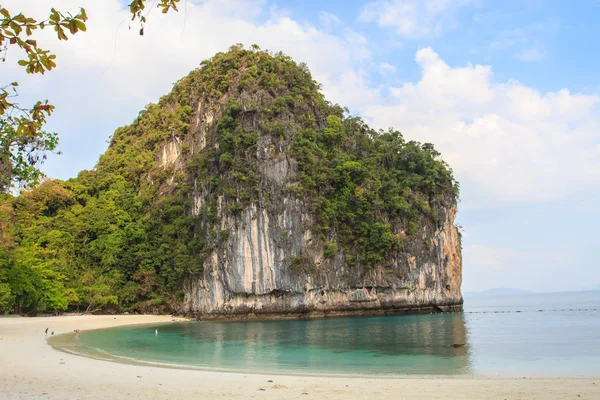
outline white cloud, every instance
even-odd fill
[[[470,265],[484,267],[494,269],[502,269],[502,267],[509,264],[519,257],[519,253],[515,250],[504,248],[497,248],[474,244],[473,245],[464,246],[464,252],[465,264]]]
[[[341,23],[340,19],[334,14],[328,12],[322,11],[321,12],[319,18],[321,23],[325,28],[329,30],[338,25]]]
[[[489,45],[490,48],[494,50],[501,50],[509,48],[516,45],[527,43],[530,39],[532,35],[532,29],[528,28],[515,28],[513,29],[505,30],[498,33],[495,39]]]
[[[83,5],[89,16],[87,32],[77,34],[66,42],[58,42],[50,29],[37,33],[38,42],[56,53],[58,68],[43,76],[26,76],[15,61],[22,56],[11,49],[7,62],[1,66],[4,81],[19,80],[22,95],[19,101],[48,97],[57,107],[47,129],[59,131],[63,156],[57,159],[52,157],[44,169],[52,176],[65,177],[73,176],[80,169],[92,167],[97,157],[105,148],[105,140],[116,127],[130,122],[141,108],[169,91],[172,84],[195,68],[203,60],[235,43],[258,44],[264,49],[283,51],[299,62],[306,62],[331,101],[346,105],[354,110],[373,97],[374,89],[369,88],[360,63],[369,63],[370,54],[366,38],[358,32],[346,30],[340,35],[334,35],[313,25],[296,21],[278,9],[269,9],[265,0],[207,0],[200,2],[190,2],[177,13],[162,14],[154,10],[149,16],[143,37],[138,35],[139,25],[133,24],[130,31],[129,15],[121,0],[62,0],[59,9],[73,12]],[[38,18],[45,18],[49,10],[45,0],[5,0],[2,5],[16,12],[20,11]],[[81,151],[81,145],[94,148]],[[334,16],[328,15],[329,21],[335,22]],[[75,163],[65,161],[80,157]]]
[[[562,243],[553,247],[547,244],[541,247],[537,246],[536,239],[532,238],[523,246],[516,245],[515,248],[489,245],[471,244],[463,246],[463,292],[482,290],[492,288],[520,288],[543,292],[573,290],[591,290],[599,282],[600,276],[593,262],[585,261],[586,250],[566,246]],[[566,269],[569,273],[565,274]]]
[[[400,130],[410,139],[434,143],[454,170],[458,179],[469,186],[474,193],[465,201],[484,201],[487,206],[503,202],[520,202],[554,200],[565,197],[570,191],[600,184],[600,133],[599,96],[573,93],[566,89],[555,92],[541,93],[516,81],[494,83],[491,66],[469,65],[462,67],[450,67],[430,47],[417,51],[416,60],[421,69],[421,79],[416,83],[409,83],[389,89],[393,99],[384,105],[372,105],[363,112],[373,124],[380,128],[395,127]]]
[[[386,62],[382,62],[377,65],[377,69],[379,73],[385,76],[393,73],[396,72],[396,67]]]
[[[433,34],[439,34],[446,26],[454,24],[453,17],[453,12],[457,9],[468,5],[475,2],[472,0],[376,0],[365,5],[360,15],[360,19],[367,22],[376,22],[380,27],[395,29],[398,34],[405,37],[414,38],[422,37]]]
[[[524,50],[515,54],[514,57],[522,61],[529,62],[535,62],[543,60],[545,57],[545,53],[537,49],[533,48],[529,48],[529,49]]]
[[[551,21],[545,21],[531,24],[524,26],[499,31],[492,42],[491,41],[487,47],[488,52],[496,54],[502,51],[510,51],[515,59],[526,62],[535,62],[543,60],[548,56],[547,52],[541,49],[548,47],[547,44],[558,32],[561,26]]]
[[[494,50],[501,50],[520,45],[525,45],[530,44],[533,42],[544,41],[544,39],[557,33],[560,27],[555,23],[551,22],[539,22],[518,28],[513,28],[500,31],[497,33],[495,38],[489,45],[490,48]]]
[[[362,34],[357,32],[350,29],[345,29],[343,37],[347,45],[350,50],[352,57],[356,60],[361,61],[369,59],[371,56],[370,51],[368,47],[368,41],[366,37]]]
[[[128,13],[121,5],[119,0],[106,0],[101,2],[90,0],[63,0],[60,10],[75,10],[80,6],[85,6],[89,17],[87,32],[78,34],[67,42],[54,42],[47,44],[58,56],[59,68],[43,79],[44,85],[51,85],[61,80],[68,81],[68,69],[88,74],[92,84],[102,81],[99,86],[124,89],[120,95],[142,97],[147,101],[154,100],[156,95],[165,93],[169,85],[186,74],[204,59],[239,42],[246,44],[258,43],[261,47],[277,51],[282,50],[298,61],[306,61],[325,88],[335,84],[344,73],[357,70],[351,60],[365,60],[370,57],[366,39],[362,34],[349,30],[341,37],[327,33],[309,24],[302,24],[278,13],[272,15],[263,23],[255,22],[256,17],[265,12],[265,0],[209,0],[199,3],[188,3],[187,10],[163,15],[157,12],[150,14],[143,38],[138,35],[138,27],[128,30]],[[14,0],[8,0],[8,7],[41,16],[40,11],[46,9],[44,0],[34,0],[24,3]],[[47,38],[53,36],[53,32],[42,32],[42,37]]]

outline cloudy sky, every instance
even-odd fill
[[[14,62],[22,55],[12,48],[2,68],[2,81],[19,80],[22,104],[45,97],[58,107],[47,127],[60,134],[62,156],[51,156],[42,169],[51,177],[68,179],[82,169],[92,169],[115,128],[130,123],[143,107],[171,90],[172,84],[210,56],[236,43],[257,44],[264,49],[286,52],[296,60],[306,62],[329,100],[347,106],[353,114],[362,116],[375,128],[395,127],[409,139],[433,142],[453,169],[461,185],[459,222],[464,228],[464,292],[506,287],[543,291],[600,289],[600,270],[595,252],[600,245],[600,100],[599,1],[489,0],[377,0],[373,1],[198,0],[182,0],[181,12],[164,16],[153,10],[143,36],[138,35],[139,26],[127,21],[126,0],[2,0],[2,6],[40,18],[48,14],[50,2],[62,11],[88,10],[88,31],[60,43],[49,32],[38,35],[38,42],[58,54],[58,68],[43,76],[27,76]]]

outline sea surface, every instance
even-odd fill
[[[192,322],[124,327],[85,332],[61,345],[72,351],[126,360],[194,368],[251,372],[362,375],[453,375],[531,377],[575,377],[600,376],[600,291],[592,291],[465,298],[465,313],[371,317],[353,317],[301,320],[232,322]]]

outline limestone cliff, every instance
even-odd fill
[[[186,208],[195,220],[195,235],[203,244],[194,253],[202,268],[182,275],[183,299],[179,311],[203,317],[229,315],[325,315],[462,309],[460,235],[454,224],[456,213],[456,186],[447,167],[430,145],[404,141],[399,134],[372,131],[360,120],[345,116],[341,108],[326,102],[304,66],[298,66],[285,56],[235,48],[212,59],[179,83],[163,105],[184,115],[183,121],[169,126],[169,135],[157,145],[155,166],[146,179],[160,188],[158,195],[169,196],[185,190]]]
[[[219,244],[206,263],[203,276],[187,279],[183,288],[186,294],[183,308],[185,312],[204,316],[227,314],[251,314],[259,316],[312,313],[319,315],[354,314],[368,314],[419,311],[446,311],[462,309],[460,240],[454,222],[456,206],[444,210],[444,222],[436,227],[424,227],[421,237],[425,242],[395,260],[392,268],[385,270],[381,267],[367,272],[347,265],[341,255],[330,261],[323,261],[323,247],[311,243],[311,219],[304,204],[299,200],[283,198],[281,204],[282,210],[260,208],[255,205],[247,207],[238,220],[233,221],[225,217],[221,221],[221,227],[230,229],[227,242]],[[313,271],[290,269],[289,257],[304,252],[310,254],[310,259],[318,267]]]

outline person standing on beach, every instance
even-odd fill
[[[45,330],[45,334],[47,337],[47,334],[49,329],[48,326]]]

